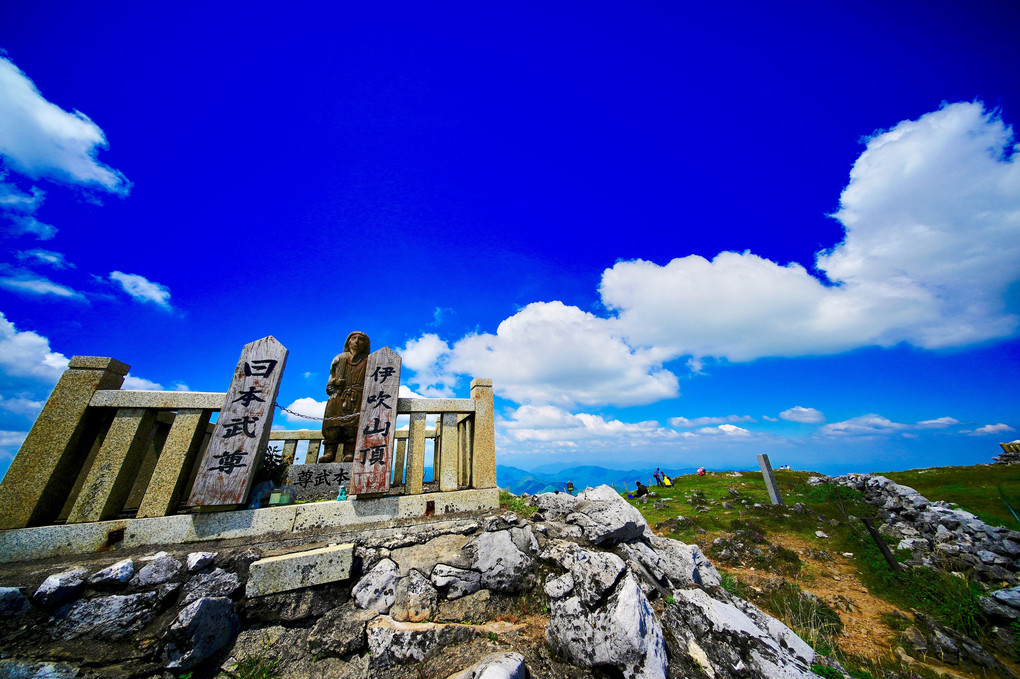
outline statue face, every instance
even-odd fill
[[[365,344],[364,337],[358,334],[354,334],[350,339],[348,343],[349,350],[354,354],[363,353]]]

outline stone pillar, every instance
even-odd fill
[[[767,454],[758,454],[757,457],[771,501],[773,505],[784,505],[777,483],[776,479]]]
[[[426,413],[410,413],[409,434],[404,489],[404,494],[408,495],[421,494],[423,485],[424,463],[426,431]]]
[[[0,485],[0,530],[47,524],[59,514],[89,452],[88,446],[78,446],[86,426],[86,410],[93,395],[97,390],[119,389],[130,366],[111,358],[102,357],[74,356],[58,382]]]
[[[439,441],[440,452],[438,456],[438,469],[434,469],[434,476],[438,479],[440,491],[452,491],[458,489],[457,468],[457,446],[458,440],[457,436],[456,413],[442,413],[440,420],[442,435]]]
[[[475,403],[474,443],[472,447],[472,454],[471,488],[496,488],[496,468],[494,438],[494,409],[492,383],[492,378],[476,378],[471,383],[471,397]]]

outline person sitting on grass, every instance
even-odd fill
[[[639,481],[637,481],[637,490],[634,495],[635,498],[644,496],[648,494],[648,488]]]

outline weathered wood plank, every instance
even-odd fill
[[[251,482],[269,440],[273,411],[288,353],[287,349],[274,338],[269,336],[246,345],[243,349],[229,389],[223,402],[213,435],[202,459],[188,503],[193,506],[213,506],[236,505],[244,502],[250,490]]]
[[[369,355],[367,361],[364,391],[350,484],[350,492],[355,495],[384,492],[389,489],[392,469],[391,452],[395,438],[395,429],[401,362],[400,356],[387,346]]]
[[[397,439],[392,485],[402,485],[403,483],[407,443],[407,437]]]

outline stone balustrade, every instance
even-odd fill
[[[75,356],[62,375],[0,485],[0,530],[65,523],[84,523],[132,516],[139,518],[170,516],[188,508],[183,506],[198,471],[197,465],[211,434],[210,418],[223,407],[225,393],[120,390],[130,366],[111,358]],[[392,492],[409,495],[423,493],[426,440],[433,440],[433,467],[438,492],[496,487],[492,380],[474,379],[469,399],[398,399],[398,414],[409,415],[410,427],[396,435]],[[293,463],[298,441],[308,440],[305,462],[314,463],[322,438],[321,430],[271,431],[270,442],[283,442],[283,457]],[[426,429],[426,416],[436,415],[436,427]]]

